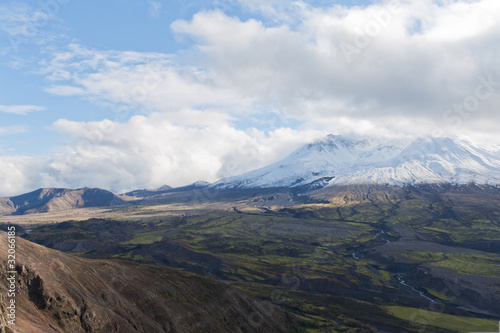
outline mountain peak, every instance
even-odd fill
[[[402,185],[428,183],[441,183],[464,184],[472,182],[482,184],[500,184],[500,149],[484,149],[469,140],[445,137],[423,137],[412,140],[406,139],[353,139],[331,134],[323,139],[303,146],[284,159],[261,169],[251,171],[239,176],[223,179],[213,185],[222,188],[295,187],[311,184],[333,185],[362,184]]]

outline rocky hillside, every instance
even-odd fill
[[[237,332],[239,327],[244,332],[286,332],[287,314],[270,303],[258,300],[239,290],[211,279],[165,267],[158,267],[121,261],[85,259],[40,246],[17,237],[16,268],[17,274],[16,317],[15,331],[6,326],[7,282],[6,258],[2,254],[0,277],[0,332],[38,333],[121,332]],[[0,232],[0,247],[7,254],[7,236],[5,232]]]
[[[58,188],[42,188],[32,192],[8,198],[0,198],[0,215],[13,214],[21,214],[38,213],[60,211],[77,208],[92,207],[102,207],[118,205],[124,202],[112,193],[106,190],[95,188],[88,188],[75,189],[77,190]]]

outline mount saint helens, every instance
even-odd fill
[[[311,188],[338,185],[350,185],[371,184],[400,186],[414,184],[434,184],[447,183],[459,185],[471,183],[493,185],[500,185],[500,147],[492,146],[486,149],[465,139],[437,138],[419,138],[413,141],[403,140],[377,140],[373,139],[351,140],[340,136],[330,135],[325,139],[303,146],[284,159],[268,166],[233,177],[226,178],[216,182],[214,186],[221,189],[238,188],[305,187]]]

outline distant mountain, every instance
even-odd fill
[[[139,198],[154,196],[163,193],[167,192],[172,189],[172,187],[167,185],[164,185],[159,188],[155,189],[141,189],[132,191],[122,194],[122,196],[134,197]]]
[[[236,288],[210,278],[169,268],[112,260],[91,260],[53,250],[30,242],[18,237],[16,241],[16,259],[15,274],[16,293],[15,302],[17,312],[15,326],[6,327],[8,294],[9,287],[6,255],[0,259],[3,269],[1,273],[0,291],[4,300],[0,309],[0,332],[56,333],[67,332],[75,333],[94,332],[98,333],[123,332],[232,332],[239,328],[250,327],[250,315],[257,314],[263,318],[258,328],[258,332],[290,332],[287,313],[269,302],[265,303]],[[7,250],[8,240],[7,235],[3,230],[0,234],[0,247]]]
[[[205,181],[198,181],[196,182],[185,186],[173,188],[166,185],[156,189],[134,190],[120,195],[120,197],[127,201],[131,200],[151,198],[155,198],[160,197],[168,193],[180,192],[196,190],[210,186],[212,184]]]
[[[212,186],[222,189],[237,188],[305,187],[311,189],[334,185],[376,184],[383,185],[434,184],[444,183],[455,184],[466,184],[471,183],[495,185],[500,184],[500,147],[485,148],[464,139],[438,138],[419,138],[415,140],[351,140],[337,135],[329,135],[325,139],[303,146],[284,159],[268,166],[241,175],[220,180]]]
[[[185,186],[174,188],[169,192],[179,192],[186,191],[197,190],[208,187],[213,184],[205,181],[198,181],[186,186]]]
[[[111,192],[102,189],[85,187],[77,190],[58,188],[42,188],[32,192],[8,198],[0,198],[0,215],[13,214],[21,214],[38,213],[60,211],[77,208],[94,207],[102,207],[118,205],[125,202]]]

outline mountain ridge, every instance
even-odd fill
[[[41,188],[31,192],[12,197],[0,198],[0,215],[15,214],[21,214],[38,213],[60,211],[77,208],[96,207],[113,206],[123,204],[124,201],[111,192],[103,189],[83,187],[79,189],[55,188]]]
[[[328,135],[325,139],[304,145],[283,159],[261,168],[236,176],[221,179],[213,184],[201,181],[175,188],[166,185],[156,189],[137,190],[117,195],[105,190],[84,188],[75,190],[52,188],[44,188],[28,193],[8,198],[0,198],[0,215],[34,213],[64,210],[76,208],[113,206],[136,200],[164,199],[176,193],[207,192],[218,193],[222,190],[253,190],[279,188],[301,193],[332,186],[369,185],[381,185],[400,186],[428,184],[442,184],[461,185],[474,184],[495,186],[500,185],[500,147],[473,144],[470,140],[455,138],[380,139],[352,139],[337,135]]]

